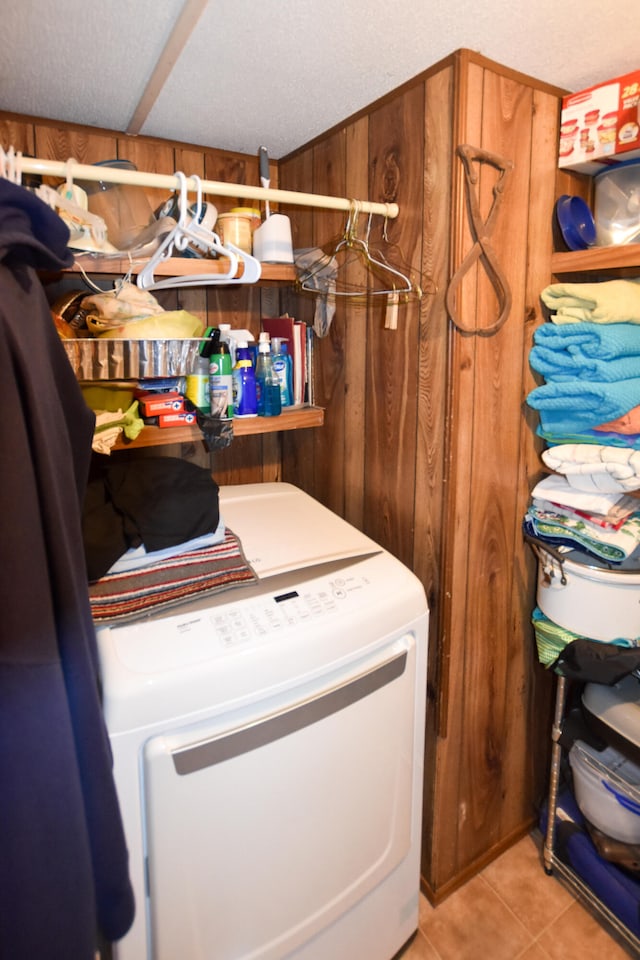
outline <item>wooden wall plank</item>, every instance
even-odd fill
[[[414,505],[418,384],[419,304],[415,299],[399,306],[397,330],[383,328],[386,298],[375,298],[368,309],[366,450],[365,469],[365,531],[408,565],[413,560]],[[421,268],[424,150],[423,139],[414,135],[424,125],[424,85],[409,88],[394,104],[386,104],[369,117],[369,142],[370,196],[376,200],[398,202],[401,216],[386,225],[390,239],[402,252],[402,258],[418,274]],[[388,259],[393,262],[393,246]]]
[[[14,151],[33,156],[35,155],[35,132],[33,123],[6,117],[8,118],[0,118],[0,144],[6,152],[13,146]]]
[[[347,317],[345,304],[338,301],[328,336],[317,341],[315,353],[315,387],[317,404],[325,408],[324,429],[313,432],[314,456],[314,476],[313,493],[322,502],[340,515],[344,515],[345,402],[345,342]],[[313,149],[313,192],[328,195],[344,196],[346,185],[346,157],[345,132],[341,131]],[[345,219],[341,211],[324,211],[322,217],[314,213],[314,245],[329,249],[343,231]]]
[[[316,484],[315,461],[315,430],[296,431],[295,435],[283,434],[281,440],[283,478],[318,497],[320,486]],[[297,154],[286,163],[286,169],[280,169],[280,177],[285,179],[288,189],[296,191],[308,191],[313,183],[313,149],[308,149]],[[290,218],[294,251],[314,247],[314,208],[283,206],[281,211]],[[285,288],[281,293],[281,310],[313,327],[315,300],[309,295],[298,294],[293,288]]]
[[[526,396],[537,384],[529,362],[529,356],[535,330],[544,320],[539,292],[548,284],[551,273],[550,256],[553,246],[554,175],[559,131],[559,103],[557,98],[548,92],[535,90],[533,104],[530,199],[528,207],[527,263],[522,366],[522,381],[517,515],[523,516],[530,501],[530,491],[543,474],[540,453],[544,445],[542,440],[536,436],[537,416],[526,403]],[[517,526],[514,530],[514,573],[512,611],[512,634],[524,645],[524,655],[520,665],[523,676],[514,675],[512,682],[524,691],[523,713],[527,716],[527,730],[550,730],[554,689],[553,678],[538,662],[533,631],[530,622],[532,599],[531,584],[536,582],[536,562],[530,550],[522,547],[521,529]],[[512,760],[512,768],[526,786],[527,796],[539,798],[547,782],[549,743],[548,735],[529,738],[529,749],[521,751],[519,768],[516,755]]]
[[[514,163],[491,241],[511,288],[512,308],[506,322],[496,335],[476,338],[473,442],[469,497],[469,577],[483,585],[469,591],[466,624],[465,674],[468,681],[464,723],[474,725],[485,747],[480,753],[469,744],[462,767],[461,790],[470,815],[459,837],[465,859],[476,858],[522,821],[521,796],[509,793],[510,753],[526,740],[525,717],[510,708],[509,668],[512,657],[522,663],[523,650],[514,650],[510,605],[513,569],[513,535],[516,507],[522,363],[512,361],[522,356],[527,220],[519,212],[527,209],[529,197],[529,161],[531,146],[532,89],[486,69],[484,83],[483,120],[483,147]],[[477,319],[480,325],[490,324],[496,317],[496,297],[487,288],[490,280],[482,269],[482,289]],[[493,184],[483,175],[479,184],[485,199],[481,209],[488,211],[493,195]],[[517,811],[505,800],[517,796]]]
[[[441,240],[448,235],[451,216],[451,166],[454,78],[452,65],[425,80],[425,156],[423,212],[424,232],[421,282],[424,291],[420,313],[415,505],[415,535],[412,568],[425,586],[430,613],[426,727],[429,733],[425,752],[424,777],[422,874],[430,877],[434,849],[434,797],[436,781],[438,706],[440,692],[446,684],[446,649],[442,641],[441,567],[443,543],[445,429],[447,402],[447,359],[448,323],[444,302],[449,272],[448,245]]]
[[[468,739],[464,711],[467,684],[465,658],[465,645],[469,580],[468,552],[469,546],[468,518],[474,420],[473,409],[475,374],[475,337],[459,333],[449,322],[448,369],[448,402],[445,444],[445,482],[447,490],[443,529],[441,645],[446,661],[443,665],[443,686],[439,691],[438,731],[445,743],[438,742],[433,830],[437,840],[428,878],[434,891],[459,871],[459,828],[464,830],[470,812],[460,795],[461,752]],[[453,128],[453,150],[461,143],[481,144],[483,71],[479,66],[456,61],[456,111]],[[458,267],[473,242],[468,227],[463,168],[455,152],[452,156],[452,224],[450,238],[450,278]],[[477,284],[473,273],[460,288],[457,307],[459,315],[472,323],[477,313]],[[473,572],[473,584],[477,583],[477,574]]]
[[[344,386],[345,399],[344,440],[345,447],[344,470],[344,517],[361,530],[365,528],[365,509],[363,497],[366,481],[365,453],[367,445],[366,416],[368,405],[367,376],[367,311],[365,306],[353,305],[345,302],[345,354],[344,358],[345,378]],[[345,194],[350,197],[368,197],[368,165],[362,162],[362,158],[368,155],[369,118],[362,118],[346,129],[346,171]],[[361,258],[352,258],[345,268],[345,279],[348,284],[359,288],[367,284],[366,267]],[[359,237],[366,237],[366,218],[360,216]]]

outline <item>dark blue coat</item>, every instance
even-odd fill
[[[81,528],[81,508],[89,471],[94,415],[87,408],[55,329],[36,269],[56,269],[69,264],[68,231],[61,219],[29,191],[0,178],[0,501],[2,512],[0,540],[0,960],[93,960],[98,929],[108,941],[123,937],[131,924],[134,910],[127,854],[112,774],[111,753],[100,704],[96,642],[90,611]]]

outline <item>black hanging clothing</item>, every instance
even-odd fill
[[[611,686],[640,668],[640,649],[625,647],[599,642],[591,639],[579,637],[568,644],[552,665],[556,672],[566,677],[584,682],[593,682]]]
[[[99,697],[97,648],[90,610],[80,518],[89,469],[94,416],[86,405],[54,327],[44,292],[34,268],[56,270],[71,263],[66,225],[43,202],[23,188],[0,178],[0,410],[2,531],[0,549],[0,960],[93,960],[98,929],[107,940],[122,938],[132,923],[134,910],[126,847],[112,772],[112,759]]]

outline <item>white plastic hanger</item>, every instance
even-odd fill
[[[45,184],[41,184],[36,188],[35,193],[39,198],[54,210],[62,211],[67,215],[64,219],[70,230],[74,240],[84,236],[90,236],[94,244],[99,248],[105,245],[107,241],[107,231],[104,219],[89,212],[86,206],[81,206],[76,200],[84,196],[84,191],[73,185],[73,166],[76,162],[73,158],[69,158],[66,163],[66,183],[57,190]]]
[[[181,171],[175,173],[180,185],[178,219],[174,228],[164,239],[158,248],[138,274],[137,285],[143,289],[161,289],[192,286],[240,284],[255,283],[261,275],[261,266],[259,261],[231,243],[222,244],[218,235],[204,227],[198,222],[202,208],[202,194],[200,178],[193,176],[191,179],[196,181],[198,191],[195,211],[192,216],[188,213],[186,178]],[[157,264],[170,256],[174,248],[182,252],[192,242],[229,260],[227,272],[179,276],[155,280],[154,271]],[[244,267],[242,277],[236,278],[239,260],[242,260]]]
[[[21,167],[22,154],[19,150],[17,153],[11,145],[6,153],[0,146],[0,176],[5,179],[18,185],[21,185],[22,168]]]

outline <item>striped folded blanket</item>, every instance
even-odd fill
[[[257,576],[246,560],[239,539],[227,528],[223,542],[208,547],[187,552],[168,560],[130,571],[108,574],[89,585],[90,604],[94,622],[131,621],[162,611],[184,602],[215,594],[234,587],[257,581]]]

